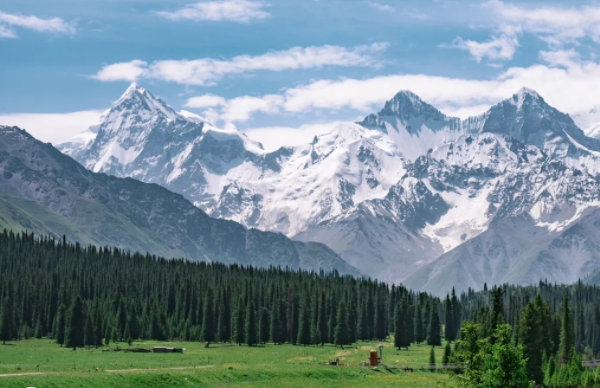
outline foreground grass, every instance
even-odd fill
[[[49,340],[37,340],[33,339],[0,346],[0,387],[9,387],[210,387],[242,386],[247,387],[361,387],[366,386],[389,387],[393,386],[436,387],[438,382],[447,378],[445,374],[419,370],[428,363],[430,348],[423,345],[400,351],[393,349],[391,342],[384,342],[384,363],[388,368],[369,368],[358,365],[368,358],[369,350],[377,347],[378,343],[358,343],[343,350],[329,345],[322,347],[310,347],[269,344],[253,348],[228,344],[215,344],[206,349],[202,343],[181,343],[135,342],[132,347],[151,347],[158,345],[185,347],[185,354],[171,354],[104,352],[100,349],[80,349],[76,351],[58,347]],[[328,360],[338,358],[346,366],[332,367],[327,365]],[[439,346],[436,350],[436,359],[441,360],[443,348]],[[401,371],[404,366],[416,368],[414,373]],[[25,376],[1,376],[26,372]]]

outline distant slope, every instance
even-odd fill
[[[0,225],[14,229],[26,229],[58,236],[65,234],[71,241],[116,246],[143,252],[147,251],[169,257],[186,257],[190,259],[263,266],[278,265],[294,268],[334,270],[344,273],[359,275],[357,271],[324,245],[312,243],[308,245],[292,241],[281,234],[246,229],[236,222],[212,218],[179,195],[155,184],[144,183],[128,178],[119,178],[89,171],[48,144],[41,143],[18,127],[0,127]]]

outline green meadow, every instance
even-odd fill
[[[266,344],[262,346],[250,347],[231,344],[211,344],[211,348],[205,348],[203,343],[193,342],[134,342],[131,348],[150,348],[154,346],[186,347],[185,354],[169,353],[163,354],[116,351],[107,352],[102,349],[79,349],[75,351],[60,347],[46,339],[30,339],[10,343],[0,347],[0,387],[175,387],[365,387],[435,387],[449,376],[443,372],[432,372],[423,368],[428,366],[430,347],[423,345],[413,346],[408,350],[395,350],[390,341],[383,342],[383,366],[374,368],[360,365],[368,359],[370,349],[377,349],[378,342],[361,342],[343,349],[329,345],[321,347]],[[436,347],[436,360],[441,360],[444,347]],[[329,359],[340,359],[341,366],[328,366]],[[404,372],[406,366],[412,367],[415,372]],[[123,350],[130,347],[126,344],[118,344]],[[118,346],[112,345],[106,348],[115,350]]]

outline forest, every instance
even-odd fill
[[[283,268],[260,268],[166,259],[107,247],[86,246],[28,233],[15,233],[4,230],[0,235],[0,342],[31,338],[50,338],[59,346],[71,349],[106,346],[111,343],[130,343],[136,339],[198,341],[206,343],[229,342],[247,347],[267,343],[320,346],[326,343],[344,347],[359,341],[392,339],[396,349],[408,349],[413,343],[424,343],[433,347],[446,343],[442,363],[464,366],[450,383],[462,386],[527,386],[540,383],[550,387],[600,387],[600,378],[582,368],[582,361],[597,358],[600,352],[600,288],[579,283],[572,285],[557,285],[545,283],[524,287],[505,285],[479,291],[469,290],[458,295],[452,289],[444,299],[408,290],[402,286],[389,285],[367,278],[355,278],[334,273],[295,271]]]

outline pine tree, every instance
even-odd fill
[[[320,323],[319,319],[320,315],[320,306],[318,294],[314,298],[311,315],[311,344],[317,345],[322,343],[322,336],[320,328]]]
[[[202,324],[201,337],[202,341],[209,343],[215,341],[215,326],[213,300],[213,294],[210,289],[206,294],[203,305],[203,317]]]
[[[134,340],[140,339],[140,332],[139,327],[138,314],[135,308],[131,311],[129,318],[129,322],[128,322],[131,338]]]
[[[125,306],[124,299],[120,297],[119,301],[117,314],[115,319],[115,323],[116,327],[115,328],[117,332],[117,339],[123,341],[125,338],[124,334],[125,326],[128,321],[126,308]]]
[[[104,338],[104,342],[107,347],[110,343],[112,334],[112,326],[110,322],[108,322],[105,328]]]
[[[403,347],[407,347],[405,340],[405,333],[406,329],[405,324],[405,320],[403,316],[404,313],[401,306],[400,302],[397,302],[394,311],[393,321],[394,319],[394,346],[399,350]]]
[[[85,322],[84,337],[84,346],[89,347],[95,346],[96,345],[96,341],[94,327],[92,314],[88,313],[86,316]]]
[[[131,346],[132,342],[131,334],[129,326],[129,323],[127,323],[125,327],[124,334],[124,338],[127,343]]]
[[[366,304],[365,300],[363,299],[359,307],[358,314],[357,331],[357,335],[358,339],[363,340],[363,341],[368,339],[368,335],[367,332],[368,330]]]
[[[431,367],[435,367],[436,363],[436,361],[434,347],[432,346],[430,350],[429,359],[429,363]]]
[[[430,314],[431,318],[429,324],[427,332],[427,345],[434,346],[441,346],[441,332],[439,316],[438,309],[434,301],[431,305],[431,310]]]
[[[538,302],[536,301],[528,304],[524,310],[519,323],[518,332],[519,341],[523,348],[523,354],[527,361],[526,367],[528,378],[539,384],[543,383],[542,356],[544,351],[543,346],[543,326],[541,321],[542,315],[538,308]]]
[[[449,295],[447,294],[444,304],[445,312],[445,336],[446,340],[451,341],[455,339],[453,335],[454,333],[454,326],[453,309],[451,301]]]
[[[257,344],[257,331],[256,318],[252,298],[249,298],[249,301],[247,305],[245,321],[245,341],[248,346],[253,346]]]
[[[282,333],[283,323],[281,320],[280,304],[282,303],[277,299],[274,298],[271,312],[270,331],[270,337],[271,341],[275,344],[281,344],[284,340]]]
[[[14,314],[13,310],[12,301],[7,295],[2,301],[0,312],[0,340],[2,340],[3,344],[6,344],[6,341],[9,341],[13,339],[14,327]]]
[[[349,344],[349,339],[348,330],[349,332],[348,324],[348,320],[346,306],[344,301],[342,300],[339,304],[336,316],[337,325],[335,329],[334,340],[335,345],[338,345],[342,347]]]
[[[75,351],[77,347],[84,347],[84,331],[85,319],[86,321],[82,300],[80,296],[77,296],[73,301],[73,303],[69,309],[67,316],[65,331],[65,347],[72,347]]]
[[[61,303],[58,308],[57,317],[55,327],[56,333],[55,335],[57,344],[64,345],[65,341],[65,328],[66,314],[66,310],[65,305]]]
[[[269,338],[269,329],[270,319],[268,310],[264,307],[263,306],[260,310],[259,323],[259,342],[264,344],[264,343],[268,342]]]
[[[306,345],[310,344],[311,340],[310,325],[310,310],[308,304],[308,299],[306,293],[307,292],[303,292],[299,308],[298,326],[297,343],[302,345]]]
[[[461,314],[462,310],[461,304],[456,295],[454,287],[453,286],[451,296],[451,302],[453,314],[452,313],[453,323],[452,328],[453,330],[452,335],[454,341],[456,339],[460,329],[462,316]]]
[[[326,313],[326,301],[324,292],[322,292],[320,301],[319,305],[318,327],[318,329],[321,335],[320,344],[323,346],[325,342],[328,342],[327,318]]]
[[[559,348],[558,353],[558,365],[566,365],[571,360],[572,352],[574,345],[574,336],[573,325],[569,303],[569,298],[565,295],[563,299],[561,327]]]
[[[495,331],[499,323],[503,321],[503,315],[502,317],[503,307],[503,299],[504,291],[501,287],[496,287],[491,291],[492,303],[492,307],[490,321],[490,329],[492,333]]]
[[[423,324],[423,317],[422,313],[421,306],[420,304],[417,304],[415,309],[414,324],[414,338],[416,343],[420,344],[424,339],[424,334],[425,332]]]
[[[92,310],[93,322],[93,327],[95,338],[95,342],[94,346],[97,347],[102,345],[103,336],[102,325],[102,314],[101,314],[98,300],[96,299],[93,304]]]
[[[234,327],[235,329],[234,334],[235,342],[239,345],[245,342],[245,315],[244,302],[241,295],[236,306]]]
[[[451,349],[450,342],[448,341],[445,346],[443,355],[442,362],[443,365],[447,365],[449,362],[452,350]]]

